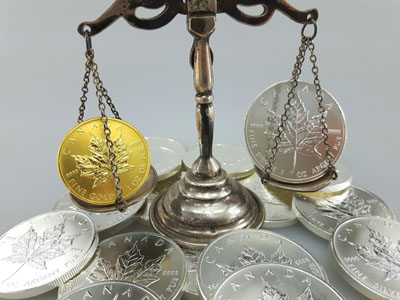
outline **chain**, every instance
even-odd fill
[[[320,120],[322,134],[324,138],[324,144],[326,152],[326,158],[328,161],[328,172],[330,172],[333,179],[337,179],[337,174],[334,165],[332,164],[333,156],[330,151],[330,146],[328,143],[328,130],[326,122],[326,110],[323,104],[323,96],[318,75],[318,69],[316,65],[316,57],[314,53],[315,46],[312,41],[315,37],[317,32],[317,27],[315,21],[311,19],[310,21],[314,26],[314,32],[312,36],[306,36],[304,33],[305,28],[308,24],[308,23],[303,26],[301,33],[301,43],[292,74],[290,91],[288,93],[288,100],[284,106],[284,112],[280,119],[280,123],[278,127],[278,133],[274,139],[274,144],[271,150],[271,154],[268,158],[266,167],[261,180],[264,185],[270,181],[273,165],[275,161],[276,154],[278,150],[278,146],[281,141],[285,126],[288,119],[288,112],[295,103],[295,90],[298,85],[298,81],[307,50],[308,48],[310,51],[310,60],[313,65],[312,70],[314,77],[314,83],[316,90],[316,97],[319,107],[318,111],[321,115]]]
[[[79,110],[78,124],[83,121],[85,106],[87,99],[86,95],[88,91],[88,85],[90,78],[90,74],[92,74],[93,79],[96,89],[96,95],[98,99],[98,107],[102,116],[100,118],[104,128],[104,134],[106,138],[106,144],[108,149],[111,169],[116,190],[116,195],[115,206],[119,211],[124,212],[127,207],[127,203],[122,196],[122,190],[118,173],[118,167],[116,163],[116,155],[113,149],[114,144],[111,139],[111,130],[108,125],[108,118],[106,114],[106,105],[103,100],[103,96],[114,115],[116,119],[121,119],[112,101],[99,76],[97,64],[94,61],[94,50],[92,49],[91,42],[88,32],[85,31],[86,45],[87,50],[85,55],[87,59],[85,66],[84,83],[82,90],[83,94],[81,97],[81,104]]]

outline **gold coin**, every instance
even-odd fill
[[[116,197],[115,186],[111,169],[108,149],[104,133],[104,128],[100,118],[93,118],[79,124],[72,129],[64,138],[60,146],[58,154],[58,168],[62,181],[70,192],[79,199],[93,205],[105,206],[114,204]],[[118,172],[123,192],[123,198],[129,198],[137,192],[144,183],[149,173],[150,167],[150,152],[146,141],[139,131],[131,125],[119,119],[108,118],[108,125],[111,131],[110,137],[113,142],[113,149],[116,156],[115,161],[118,167]]]

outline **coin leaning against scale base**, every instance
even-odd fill
[[[178,142],[174,140],[169,138],[153,137],[145,137],[146,141],[149,147],[151,156],[151,162],[152,166],[156,169],[158,176],[158,181],[162,181],[173,176],[178,173],[181,169],[182,163],[182,159],[185,152],[184,146]]]
[[[235,230],[218,238],[207,246],[203,251],[199,260],[198,277],[199,288],[203,299],[208,300],[212,298],[216,290],[226,278],[236,271],[246,266],[255,264],[266,263],[273,263],[296,266],[309,272],[325,280],[323,271],[317,262],[309,252],[299,245],[281,235],[265,230]]]
[[[314,198],[296,193],[294,197],[292,208],[301,223],[308,229],[317,235],[325,239],[329,240],[334,230],[339,224],[348,219],[363,216],[376,216],[391,220],[396,220],[396,217],[387,204],[377,196],[368,191],[355,186],[352,186],[341,194],[336,194],[329,197],[328,195],[324,198]],[[311,195],[311,192],[306,195]]]
[[[241,184],[255,193],[260,199],[263,202],[265,210],[265,218],[262,228],[276,228],[288,226],[295,224],[298,221],[296,216],[292,210],[292,206],[293,192],[281,189],[267,184],[263,185],[258,175],[254,174],[237,182],[241,183]]]
[[[142,286],[137,285],[132,283],[121,281],[105,281],[107,282],[96,283],[82,288],[72,292],[59,300],[85,300],[89,299],[100,300],[116,300],[120,299],[127,300],[159,300],[159,298],[150,290]]]
[[[79,212],[65,211],[57,211],[43,214],[32,218],[17,225],[4,234],[0,239],[0,297],[8,299],[21,299],[42,294],[57,287],[80,272],[92,258],[98,245],[98,238],[93,221],[87,216]]]
[[[331,252],[341,274],[353,287],[366,296],[371,299],[375,299],[385,300],[389,299],[400,300],[400,224],[399,222],[377,217],[360,217],[345,221],[337,227],[330,241]]]
[[[147,287],[155,293],[159,298],[167,300],[177,300],[182,296],[187,274],[187,267],[184,254],[180,248],[172,241],[156,233],[144,232],[132,232],[111,237],[100,243],[94,260],[83,272],[59,288],[59,298],[73,290],[90,284],[107,280],[121,280],[135,283]]]
[[[258,264],[246,267],[234,273],[223,282],[215,293],[214,300],[228,300],[233,299],[238,300],[261,299],[287,300],[291,299],[302,300],[324,299],[325,300],[344,300],[343,296],[327,283],[314,275],[303,270],[289,266],[274,264]]]

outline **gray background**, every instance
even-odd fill
[[[84,41],[75,30],[80,21],[95,19],[112,3],[108,0],[75,0],[51,1],[1,0],[0,5],[0,76],[1,126],[0,185],[1,191],[0,234],[23,220],[51,209],[53,203],[66,191],[57,172],[57,151],[62,138],[76,123],[84,65]],[[299,9],[318,8],[320,15],[318,23],[318,36],[315,41],[322,86],[336,97],[346,115],[348,130],[348,140],[342,158],[354,171],[354,183],[375,193],[388,202],[396,214],[400,216],[398,196],[400,135],[398,130],[400,50],[400,2],[395,0],[367,1],[343,1],[291,0],[292,4]],[[122,19],[92,39],[101,76],[123,118],[135,126],[146,136],[171,137],[181,142],[188,148],[194,147],[197,142],[194,114],[192,71],[187,62],[192,40],[186,30],[185,17],[179,15],[166,27],[152,31],[133,29]],[[218,15],[217,29],[210,40],[215,56],[215,143],[244,144],[243,131],[244,118],[251,101],[265,88],[276,82],[289,79],[300,42],[300,26],[277,12],[269,23],[260,27],[245,26],[224,15]],[[305,245],[326,267],[332,283],[349,299],[366,299],[349,287],[337,274],[328,258],[326,242],[298,225],[276,231],[281,232]],[[98,116],[94,94],[90,93],[86,117]],[[310,64],[306,64],[301,79],[311,80]],[[55,292],[36,298],[55,299]]]

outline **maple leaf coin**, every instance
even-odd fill
[[[135,203],[127,207],[126,211],[122,212],[118,211],[102,212],[92,212],[82,209],[75,204],[72,199],[72,195],[70,193],[66,193],[57,201],[53,207],[53,211],[65,210],[78,211],[83,213],[89,216],[95,223],[97,232],[102,235],[111,233],[121,229],[128,225],[128,223],[132,218],[142,207],[145,203],[145,199]]]
[[[150,150],[151,156],[151,162],[152,166],[156,169],[158,177],[158,181],[162,181],[176,174],[180,171],[182,164],[182,159],[185,149],[183,145],[178,142],[174,140],[169,138],[151,137],[145,137],[147,142]]]
[[[70,192],[78,199],[91,205],[103,206],[114,205],[116,197],[116,190],[111,169],[109,152],[104,134],[104,128],[100,118],[93,118],[78,124],[65,136],[60,146],[58,154],[58,168],[62,181]],[[128,123],[118,119],[108,118],[108,125],[111,131],[110,137],[113,143],[113,150],[116,156],[115,161],[117,167],[124,199],[128,199],[134,195],[141,187],[145,182],[150,170],[150,153],[146,141],[139,131]]]
[[[98,238],[93,221],[83,213],[69,211],[58,211],[40,215],[23,222],[11,229],[0,238],[0,296],[9,299],[17,299],[31,297],[44,293],[58,286],[78,273],[90,260],[94,255],[98,242]]]
[[[178,300],[182,294],[187,275],[187,267],[184,254],[180,248],[172,241],[158,234],[149,232],[130,232],[111,237],[103,241],[99,244],[95,259],[83,272],[59,288],[59,298],[74,290],[94,283],[111,280],[118,280],[131,282],[148,288],[154,292],[160,299],[171,300]]]
[[[265,218],[262,228],[275,228],[289,226],[294,224],[297,222],[297,218],[292,210],[292,204],[293,192],[277,188],[270,185],[263,185],[258,175],[255,172],[253,175],[238,181],[238,182],[255,193],[260,199],[263,202],[265,210]]]
[[[92,284],[74,291],[59,300],[83,300],[87,299],[104,300],[159,300],[159,298],[149,289],[145,287],[128,282],[120,281],[108,281]]]
[[[333,300],[344,300],[343,296],[326,282],[322,280],[318,277],[301,269],[286,265],[265,263],[247,266],[231,274],[217,289],[213,298],[205,298],[212,300],[227,300],[231,299],[240,300],[246,300],[250,299],[261,300],[316,300],[320,299]]]
[[[199,289],[203,299],[212,299],[215,292],[224,280],[234,272],[246,266],[255,264],[266,263],[276,263],[288,266],[294,266],[307,271],[325,280],[324,275],[318,263],[310,253],[298,244],[281,235],[265,230],[246,229],[244,230],[236,230],[219,237],[207,246],[203,251],[199,259],[198,276]],[[258,299],[250,297],[246,299]]]
[[[287,113],[288,119],[284,127],[278,147],[271,175],[272,180],[295,184],[301,184],[314,181],[324,176],[327,166],[327,162],[320,118],[325,117],[328,129],[328,141],[333,158],[333,164],[337,161],[343,150],[346,137],[346,130],[343,112],[334,98],[323,89],[323,104],[326,110],[323,117],[318,111],[318,105],[315,95],[315,86],[299,80],[293,104]],[[287,101],[287,95],[290,90],[291,81],[284,81],[271,86],[258,95],[251,105],[247,113],[245,121],[245,139],[248,150],[257,168],[264,171],[274,145],[274,140],[278,133],[278,128],[280,124],[280,118],[284,111],[284,105]]]
[[[392,220],[396,219],[395,215],[384,201],[372,193],[356,186],[352,186],[344,192],[338,194],[326,195],[322,198],[319,193],[315,198],[311,197],[312,193],[303,194],[295,193],[292,208],[301,223],[308,229],[322,238],[329,240],[336,226],[346,220],[352,218],[363,216],[377,216]]]
[[[248,153],[244,147],[225,144],[213,144],[213,154],[216,159],[221,163],[221,167],[232,177],[236,179],[241,179],[246,177],[250,175],[254,172],[254,165]],[[196,147],[189,150],[184,154],[183,158],[183,162],[186,169],[190,169],[197,158],[199,158],[199,147]]]

